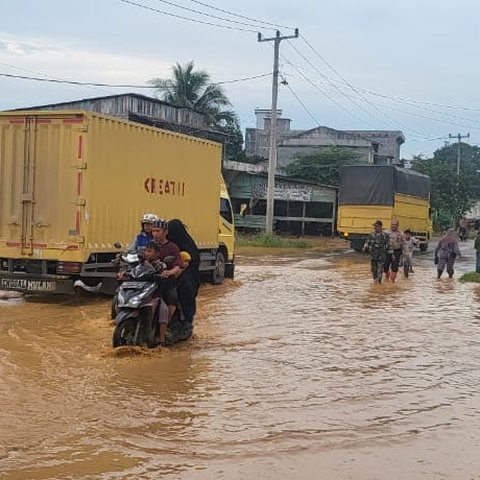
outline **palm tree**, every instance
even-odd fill
[[[227,126],[238,125],[238,120],[236,114],[231,110],[227,109],[231,104],[222,87],[217,84],[211,82],[210,76],[205,70],[195,70],[194,62],[191,61],[182,66],[178,63],[172,66],[172,77],[167,79],[157,78],[152,79],[149,83],[156,87],[156,94],[160,96],[165,101],[177,106],[190,108],[204,114],[207,122],[208,126],[215,127],[221,129]]]

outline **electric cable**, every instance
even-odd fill
[[[283,83],[288,89],[294,97],[306,112],[309,116],[315,123],[317,126],[321,126],[321,124],[315,117],[308,108],[305,104],[299,97],[292,88],[288,82],[284,83]]]
[[[357,106],[370,115],[374,116],[373,114],[351,97],[347,97],[345,93],[335,84],[327,77],[294,45],[290,41],[289,43],[290,45],[304,61],[317,71],[318,74],[327,80],[328,83],[330,84],[344,96]],[[360,95],[368,104],[389,120],[390,125],[394,124],[393,125],[394,129],[398,125],[404,129],[405,131],[409,131],[413,133],[417,136],[426,136],[425,133],[410,127],[399,122],[384,112],[378,107],[367,99],[365,100],[363,96]]]
[[[61,84],[68,84],[82,86],[108,87],[113,88],[124,88],[147,89],[155,89],[159,87],[152,85],[119,84],[114,84],[94,82],[87,82],[68,80],[64,80],[52,78],[47,78],[19,75],[4,73],[0,73],[1,77],[13,78],[15,79],[28,80]],[[209,84],[219,85],[230,84],[248,81],[269,76],[271,76],[271,73],[264,74],[217,82],[212,82]]]
[[[243,32],[258,33],[258,30],[254,30],[240,27],[229,26],[197,19],[187,17],[162,10],[142,4],[129,0],[120,0],[120,2],[134,6],[157,13],[179,19],[185,20],[190,22],[213,26],[230,30],[242,31]]]
[[[223,21],[241,25],[246,26],[257,28],[266,28],[276,30],[272,27],[260,27],[258,25],[237,20],[233,20],[204,12],[200,11],[196,9],[187,7],[168,0],[155,0],[158,2],[166,4],[189,12],[196,13],[196,14]]]
[[[233,16],[251,21],[258,23],[275,27],[289,29],[294,30],[294,27],[277,24],[271,22],[258,19],[240,14],[235,13],[231,11],[207,4],[207,3],[197,0],[188,0],[191,2],[211,9],[217,11]]]
[[[299,73],[298,74],[317,91],[345,112],[350,116],[351,116],[377,130],[377,127],[348,109],[338,102],[314,83],[283,55],[281,53],[280,57]]]

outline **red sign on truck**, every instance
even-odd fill
[[[160,178],[148,177],[144,182],[144,188],[149,194],[166,195],[181,196],[185,196],[185,192],[186,188],[185,182],[169,180]]]

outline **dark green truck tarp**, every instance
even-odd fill
[[[339,205],[393,205],[395,193],[403,194],[428,199],[430,194],[430,177],[411,170],[392,166],[342,166],[340,170],[339,201]]]

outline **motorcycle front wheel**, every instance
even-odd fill
[[[133,340],[135,335],[137,320],[132,318],[128,318],[123,320],[115,327],[112,340],[113,348],[126,345],[133,345]]]

